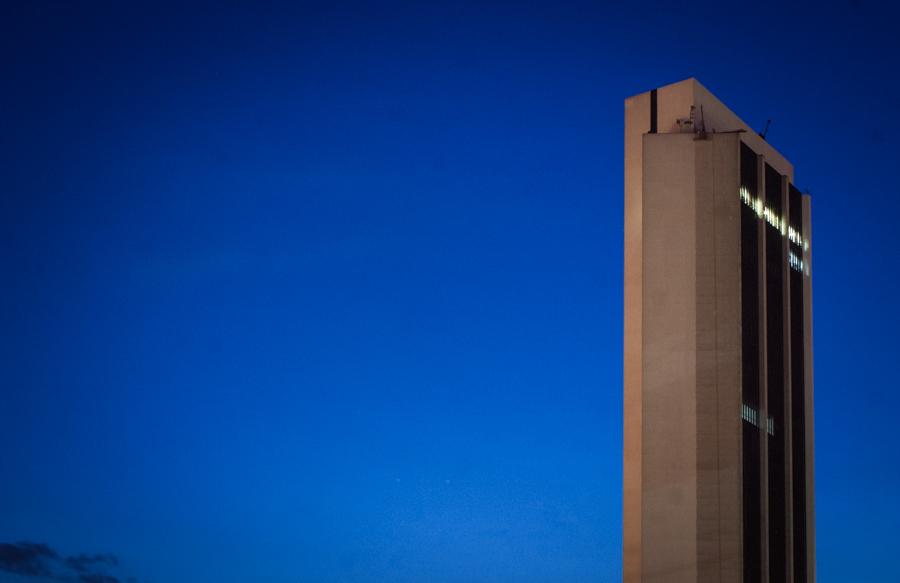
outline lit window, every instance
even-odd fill
[[[759,413],[756,409],[745,404],[742,404],[741,418],[756,427],[759,427]],[[769,415],[766,425],[766,430],[769,435],[774,435],[774,419]]]
[[[751,195],[747,187],[741,186],[739,192],[742,202],[752,209],[760,217],[765,219],[767,223],[780,232],[782,236],[787,236],[791,242],[803,248],[804,252],[809,250],[809,241],[803,238],[800,232],[788,225],[785,219],[777,214],[773,209],[766,207],[761,199],[756,198]],[[802,272],[805,271],[801,267],[797,270]]]

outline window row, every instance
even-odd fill
[[[760,414],[758,410],[745,404],[742,404],[742,411],[741,415],[743,420],[756,427],[760,427],[759,422]],[[774,435],[774,421],[773,417],[769,416],[766,423],[766,430],[769,435]]]
[[[804,239],[799,231],[788,224],[784,217],[779,216],[777,212],[766,206],[762,200],[752,196],[748,188],[743,186],[740,189],[740,194],[741,200],[755,212],[757,216],[765,219],[767,223],[776,229],[784,236],[788,237],[789,241],[797,245],[802,247],[804,251],[809,250],[809,244],[808,240]]]

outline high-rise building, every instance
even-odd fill
[[[807,583],[815,581],[813,458],[813,385],[811,327],[810,200],[794,186],[792,164],[695,80],[690,78],[625,100],[624,404],[623,565],[624,583]]]

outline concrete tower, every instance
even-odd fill
[[[811,323],[810,200],[793,185],[793,165],[696,81],[690,78],[625,100],[624,425],[623,566],[625,583],[807,583],[815,581],[813,467],[813,393]]]

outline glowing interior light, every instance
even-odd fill
[[[803,238],[800,232],[788,224],[785,218],[778,215],[773,209],[766,207],[761,199],[752,196],[749,190],[745,186],[741,186],[739,190],[740,197],[743,203],[755,211],[758,217],[764,218],[766,222],[780,232],[782,236],[786,236],[791,242],[800,247],[805,251],[809,251],[809,241]]]
[[[753,425],[758,427],[758,411],[755,409],[745,404],[742,404],[742,418]]]
[[[760,415],[758,410],[745,404],[742,403],[741,418],[756,427],[760,427],[759,420]],[[769,416],[766,425],[766,430],[770,435],[774,435],[774,421],[773,417]]]
[[[795,253],[789,251],[789,264],[791,268],[804,274],[804,264],[803,260],[798,257]],[[808,268],[806,272],[808,275]]]

